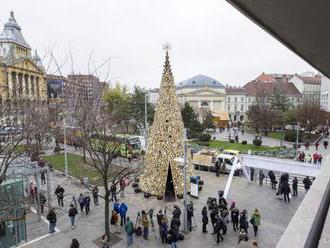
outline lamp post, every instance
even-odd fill
[[[184,155],[182,159],[182,157],[174,158],[174,161],[178,163],[181,167],[183,171],[184,183],[184,193],[183,197],[184,197],[183,203],[184,211],[184,216],[183,214],[184,220],[183,230],[186,234],[187,230],[187,158],[188,146],[188,142],[191,141],[196,140],[194,139],[187,140],[187,130],[185,127],[184,132],[184,137],[183,141],[184,145]]]
[[[298,149],[299,137],[299,133],[300,125],[298,121],[297,126],[296,131],[297,129],[296,138],[296,155],[298,153]]]
[[[63,127],[64,149],[64,155],[65,171],[64,169],[65,173],[65,176],[68,177],[68,165],[67,156],[66,135],[66,125],[65,116],[63,112],[62,111],[61,115],[63,119]]]

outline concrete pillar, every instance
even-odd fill
[[[35,92],[35,78],[32,74],[30,77],[30,97],[31,99],[34,98]]]
[[[13,87],[12,82],[12,78],[10,70],[8,73],[7,71],[8,86],[8,91],[7,91],[9,98],[12,94],[12,89]]]
[[[27,99],[29,96],[29,76],[28,74],[24,74],[23,81],[24,79],[24,94]]]

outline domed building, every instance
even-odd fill
[[[45,101],[47,98],[47,90],[45,76],[45,71],[42,65],[41,60],[36,51],[32,57],[31,48],[22,35],[21,28],[16,21],[13,11],[12,13],[11,11],[9,19],[5,24],[0,36],[0,98],[5,99],[12,99],[41,101]]]
[[[214,115],[220,115],[224,116],[224,112],[226,111],[225,104],[226,97],[225,86],[217,80],[213,78],[203,75],[197,75],[183,81],[177,85],[177,98],[179,103],[183,105],[185,102],[189,102],[189,103],[195,110],[198,113],[200,118],[202,119],[204,113],[210,110]]]

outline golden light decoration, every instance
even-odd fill
[[[143,173],[140,178],[140,186],[143,191],[153,195],[162,196],[165,194],[166,184],[169,168],[171,169],[174,189],[176,195],[182,195],[184,191],[184,182],[182,169],[174,159],[179,157],[183,157],[184,153],[183,134],[184,136],[184,127],[179,106],[176,97],[176,89],[170,64],[168,52],[170,45],[166,44],[163,49],[166,50],[165,63],[160,88],[160,95],[156,106],[156,110],[153,124],[150,129],[148,141],[148,147],[146,153]],[[189,179],[192,173],[191,157],[188,155],[187,181],[189,186]]]

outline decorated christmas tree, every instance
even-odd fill
[[[184,192],[184,182],[183,173],[181,167],[174,159],[184,156],[184,145],[183,141],[184,131],[184,127],[179,106],[176,97],[176,89],[170,64],[168,51],[170,46],[168,44],[163,47],[166,51],[165,64],[161,81],[159,98],[157,103],[154,121],[149,133],[148,145],[146,153],[143,173],[140,178],[140,186],[143,191],[157,196],[182,195]],[[187,178],[188,184],[192,169],[190,159],[188,159]]]

